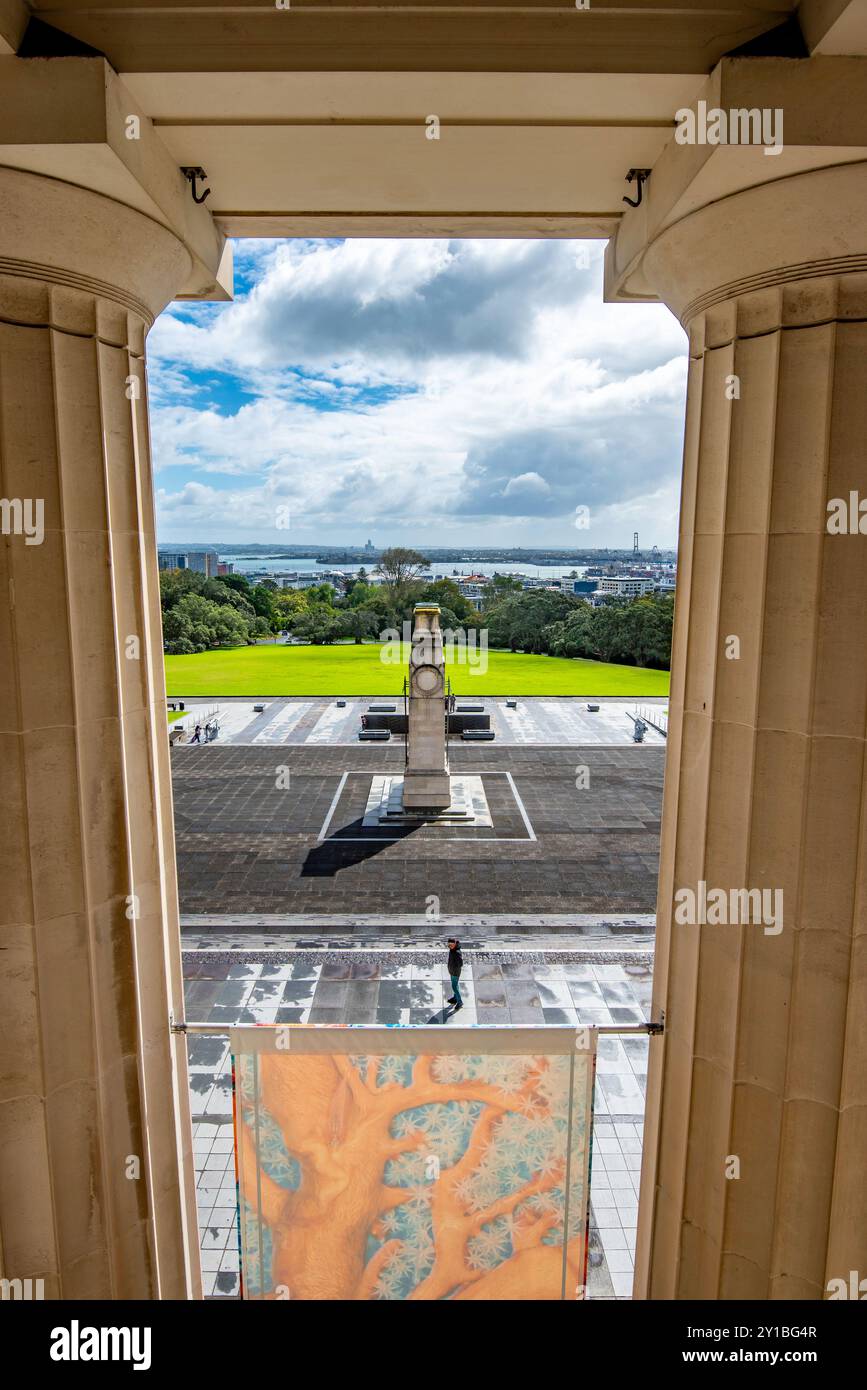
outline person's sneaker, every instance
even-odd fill
[[[451,1004],[456,1002],[454,996],[450,996],[447,1002]]]
[[[462,1009],[463,1005],[462,1003],[457,1003],[456,1002],[454,1012],[458,1011],[458,1010]]]

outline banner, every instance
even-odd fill
[[[559,1027],[339,1027],[309,1025],[258,1026],[231,1030],[242,1288],[246,1299],[303,1300],[582,1299],[586,1280],[590,1143],[596,1047],[596,1030]]]

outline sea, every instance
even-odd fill
[[[583,576],[589,567],[571,564],[546,566],[533,565],[525,562],[468,562],[433,562],[426,568],[426,573],[433,573],[436,578],[447,577],[457,578],[477,574],[485,575],[518,573],[541,579],[562,579],[572,575]],[[275,558],[247,557],[221,554],[220,559],[232,563],[236,574],[272,574],[292,572],[305,573],[323,573],[330,569],[354,575],[363,567],[369,572],[375,568],[376,561],[353,564],[321,564],[314,557],[292,558]]]

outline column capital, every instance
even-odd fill
[[[140,296],[153,316],[172,298],[225,301],[232,298],[232,249],[206,205],[195,202],[190,185],[152,123],[108,62],[100,56],[30,60],[0,56],[3,101],[0,107],[0,166],[11,175],[16,169],[95,197],[91,240],[110,257],[115,249],[107,244],[124,213],[140,213],[139,228],[153,230],[154,246],[167,244],[160,231],[168,232],[187,254],[182,273],[155,309],[146,292]],[[60,220],[37,226],[30,215],[11,219],[16,230],[27,229],[18,249],[28,247],[34,234],[58,242],[55,257],[40,257],[50,267],[62,256],[69,233],[63,211]],[[130,272],[141,238],[135,236],[127,257]],[[68,193],[70,210],[85,208],[86,202]],[[3,198],[3,237],[8,240],[6,202]],[[57,193],[50,204],[53,213],[61,206]],[[107,204],[115,203],[121,212],[111,212]],[[38,212],[38,200],[30,204]]]
[[[137,316],[148,329],[190,274],[191,258],[187,249],[173,232],[143,213],[89,189],[29,171],[0,167],[0,306],[0,317],[14,322],[58,327],[85,333],[100,332],[100,325],[82,320],[95,300],[110,302]],[[86,301],[70,293],[54,295],[53,287],[86,295]],[[110,336],[129,333],[128,328],[115,328]]]
[[[654,167],[640,207],[627,213],[606,252],[605,298],[613,302],[663,300],[685,325],[709,307],[751,292],[802,280],[867,270],[867,228],[863,211],[867,203],[867,58],[813,58],[805,60],[751,59],[722,61],[689,112],[694,124],[678,111],[679,126]],[[713,143],[720,130],[713,113],[722,113],[723,135],[756,133],[757,143]],[[763,118],[765,144],[760,143]]]

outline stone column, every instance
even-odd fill
[[[4,167],[0,172],[0,491],[4,507],[0,554],[0,947],[0,1077],[0,1257],[5,1278],[44,1279],[47,1299],[184,1298],[200,1294],[185,1051],[169,1033],[170,1011],[182,1015],[182,986],[144,353],[146,330],[188,274],[190,255],[171,232],[140,212],[73,185]]]
[[[867,185],[863,163],[801,174],[723,198],[659,231],[642,255],[645,280],[686,324],[690,342],[669,743],[664,798],[654,1010],[665,1013],[665,1038],[652,1041],[635,1281],[636,1297],[716,1299],[821,1299],[831,1279],[867,1276],[867,762]],[[680,923],[690,906],[679,891],[765,889],[782,893],[782,929],[769,922],[711,925]],[[828,530],[835,498],[847,502],[846,534]]]
[[[445,693],[445,668],[439,604],[417,604],[414,609],[415,624],[409,661],[408,692],[408,717],[405,773],[403,787],[403,807],[408,810],[431,811],[448,809],[451,801],[446,728]]]

